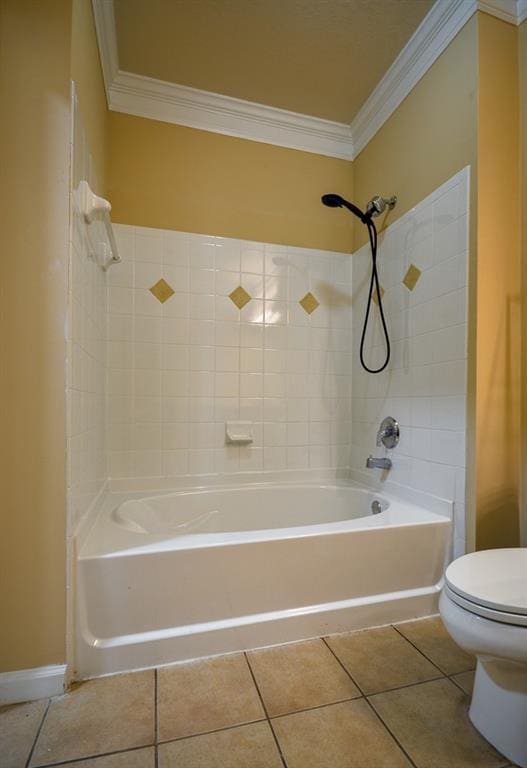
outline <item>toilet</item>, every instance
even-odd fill
[[[461,557],[450,564],[446,571],[445,582],[440,599],[440,613],[447,630],[456,643],[477,658],[475,682],[469,714],[471,721],[481,734],[504,755],[522,768],[527,768],[527,548],[509,548],[474,552]]]

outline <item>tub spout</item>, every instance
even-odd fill
[[[392,465],[391,459],[387,458],[375,458],[371,455],[367,458],[366,465],[367,468],[376,468],[380,469],[387,470],[391,469]]]

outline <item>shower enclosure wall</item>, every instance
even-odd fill
[[[247,483],[346,483],[358,481],[423,510],[422,529],[394,538],[402,558],[410,557],[408,546],[426,551],[426,515],[440,515],[433,570],[413,572],[411,589],[426,589],[433,599],[412,608],[414,616],[434,610],[443,564],[452,553],[444,534],[454,519],[456,553],[464,548],[464,453],[466,378],[466,291],[468,171],[462,171],[379,236],[379,271],[394,354],[386,372],[370,377],[357,367],[357,337],[363,312],[368,255],[363,248],[353,255],[126,225],[113,225],[122,261],[104,273],[90,257],[83,219],[73,215],[68,343],[68,491],[70,571],[70,663],[90,656],[85,647],[126,646],[134,631],[178,636],[177,615],[158,606],[156,618],[131,625],[135,608],[122,616],[124,628],[105,624],[104,618],[121,613],[130,572],[107,574],[113,589],[104,590],[104,567],[133,565],[146,555],[144,539],[131,545],[124,528],[110,522],[120,500],[186,488],[226,486],[242,489]],[[286,623],[297,628],[286,636],[276,623],[266,623],[261,644],[305,637],[322,629],[308,617],[316,596],[301,581],[300,557],[298,573],[282,580],[283,602],[260,610],[305,613],[304,620]],[[401,443],[391,454],[393,469],[387,477],[364,467],[367,455],[375,452],[375,432],[383,416],[392,415],[401,423]],[[75,112],[72,189],[84,178],[97,191],[80,116]],[[203,641],[185,650],[184,658],[236,648],[258,643],[258,633],[247,633],[232,647],[222,637],[216,645]],[[225,424],[233,419],[252,422],[253,442],[241,445],[226,443]],[[216,581],[203,551],[190,548],[185,557],[204,585]],[[170,533],[150,551],[148,573],[156,573],[176,545]],[[324,604],[357,597],[358,581],[346,591],[344,571],[322,597]],[[134,655],[107,667],[80,663],[78,677],[135,666]],[[220,620],[250,622],[251,594],[232,595],[243,616],[224,615]],[[181,552],[158,585],[149,581],[157,599],[172,576],[177,583]],[[382,623],[382,614],[354,614],[347,626]],[[289,532],[277,543],[287,562],[297,534]],[[373,328],[365,352],[375,363],[379,328]],[[256,570],[227,587],[241,590],[257,578]],[[375,528],[379,536],[386,524],[386,544],[391,536],[389,519],[381,516]],[[404,589],[387,575],[381,594]],[[414,285],[403,282],[411,264],[420,272]],[[206,602],[193,605],[201,623],[207,622]],[[238,536],[235,543],[245,569],[251,566]],[[141,666],[149,665],[148,643],[141,646]],[[259,524],[275,539],[264,510]],[[326,624],[326,632],[346,629],[340,621]],[[85,612],[74,627],[74,601]],[[397,600],[390,602],[389,620],[397,619]],[[175,645],[163,657],[163,661],[177,661]],[[75,569],[82,594],[72,595]],[[98,596],[85,591],[88,584],[99,584]],[[320,518],[327,539],[336,533]],[[324,533],[305,528],[300,538]],[[230,534],[221,546],[234,546]]]

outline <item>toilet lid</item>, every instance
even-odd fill
[[[501,612],[523,616],[527,616],[527,548],[507,548],[474,552],[455,560],[446,570],[445,579],[449,589],[474,604],[482,606]]]

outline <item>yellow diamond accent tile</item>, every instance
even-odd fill
[[[241,285],[236,288],[229,295],[229,297],[237,307],[241,310],[247,303],[251,301],[251,297],[248,293]]]
[[[165,303],[175,292],[173,288],[162,278],[158,282],[153,285],[149,290],[160,303]]]
[[[378,304],[378,299],[377,292],[375,289],[373,292],[372,299],[375,303],[376,304]],[[385,293],[385,289],[381,286],[380,287],[380,293],[381,299],[382,299]]]
[[[300,304],[306,312],[306,313],[310,314],[315,311],[318,306],[319,306],[319,302],[311,292],[308,292],[299,302]]]
[[[421,275],[421,270],[411,263],[403,279],[403,284],[409,289],[407,290],[413,291]]]

